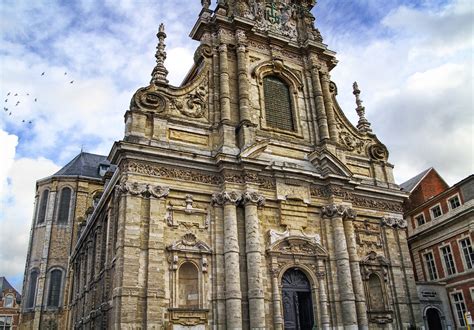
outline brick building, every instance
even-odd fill
[[[12,287],[5,277],[0,277],[0,330],[13,330],[18,329],[20,314],[21,295]]]
[[[474,174],[449,187],[434,168],[430,168],[401,185],[402,189],[410,193],[410,197],[405,204],[405,218],[408,223],[408,240],[415,270],[415,278],[418,282],[418,292],[426,325],[439,317],[444,326],[451,326],[458,329],[462,329],[466,326],[463,314],[468,311],[474,312]],[[447,299],[443,298],[445,294]]]
[[[69,258],[71,251],[75,244],[81,227],[101,195],[103,188],[103,178],[110,165],[105,156],[82,152],[56,173],[51,176],[37,181],[36,186],[35,207],[32,222],[23,285],[24,300],[21,313],[21,327],[25,329],[65,329],[70,281]]]

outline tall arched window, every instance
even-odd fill
[[[263,80],[265,109],[266,125],[269,127],[290,131],[295,131],[295,127],[294,122],[292,106],[290,90],[287,84],[279,78],[275,76],[266,76]]]
[[[382,311],[385,309],[384,298],[381,281],[379,277],[375,274],[372,274],[369,276],[368,285],[370,304],[370,309],[373,311]]]
[[[45,190],[41,195],[40,201],[39,210],[37,218],[37,223],[39,224],[44,222],[45,220],[46,210],[49,193],[49,190]]]
[[[62,271],[58,269],[57,269],[50,271],[49,282],[48,298],[48,302],[47,306],[50,307],[59,307],[60,303],[60,297],[62,281]]]
[[[26,307],[28,308],[32,308],[34,307],[36,291],[37,281],[39,273],[37,270],[35,270],[31,272],[29,281],[28,298]]]
[[[68,222],[70,206],[71,196],[71,189],[67,187],[66,187],[61,190],[59,205],[58,213],[58,217],[57,219],[58,223],[65,224]]]
[[[179,269],[179,307],[199,307],[199,290],[198,271],[196,267],[190,262],[184,262]]]

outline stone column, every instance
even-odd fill
[[[273,312],[274,330],[283,330],[284,326],[283,323],[282,309],[280,289],[279,280],[278,278],[279,270],[278,264],[275,258],[272,261],[272,267],[271,271],[272,281],[273,308]]]
[[[344,329],[358,329],[357,324],[357,316],[355,302],[355,298],[352,284],[350,264],[344,230],[343,218],[349,216],[349,217],[353,216],[352,210],[345,207],[346,206],[332,204],[327,206],[323,207],[322,211],[323,217],[327,217],[331,220],[333,229],[333,237],[335,253],[335,257],[339,290],[339,298],[341,302],[342,312],[342,317]]]
[[[219,53],[220,79],[220,102],[221,118],[221,122],[226,122],[230,121],[231,117],[230,110],[230,93],[229,80],[228,65],[227,44],[222,44],[218,47]]]
[[[246,243],[247,268],[248,282],[248,294],[249,306],[250,328],[265,330],[265,310],[264,293],[263,280],[261,274],[261,264],[262,254],[260,242],[259,220],[257,210],[258,206],[263,206],[265,202],[265,198],[261,195],[255,192],[246,192],[243,196],[243,202],[245,206],[245,221]]]
[[[321,84],[319,73],[320,66],[313,60],[311,62],[311,75],[313,86],[315,100],[316,106],[316,116],[319,134],[319,137],[321,141],[327,140],[331,137],[329,135],[327,119]]]
[[[353,212],[349,217],[349,215],[344,218],[344,228],[350,265],[356,307],[359,329],[368,329],[367,307],[366,304],[364,288],[362,283],[362,279],[357,251],[355,232],[353,222],[354,217],[357,215]]]
[[[332,98],[329,85],[330,83],[330,78],[328,73],[321,73],[321,82],[324,99],[325,107],[330,138],[332,141],[336,142],[338,138],[337,135],[337,130],[334,110],[333,105]]]
[[[237,221],[236,206],[241,200],[241,194],[231,191],[213,195],[213,204],[223,205],[224,209],[224,261],[225,283],[226,322],[227,329],[242,329],[241,293],[240,278],[239,251]]]
[[[237,43],[238,41],[237,52],[237,58],[238,80],[239,99],[240,121],[240,126],[251,123],[250,117],[249,108],[249,91],[248,72],[248,68],[246,50],[246,38],[244,30],[238,30],[236,33]]]
[[[330,320],[329,316],[327,296],[326,287],[326,280],[325,282],[326,274],[324,265],[324,261],[322,259],[318,259],[317,262],[318,271],[317,276],[319,283],[319,293],[320,309],[321,321],[322,329],[329,329],[330,325]]]

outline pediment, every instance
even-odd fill
[[[351,171],[347,166],[328,150],[324,149],[319,149],[308,155],[308,159],[317,170],[324,176],[331,176],[331,175],[347,177],[351,177],[354,175]]]
[[[267,251],[270,254],[297,255],[306,256],[323,257],[327,257],[328,253],[321,245],[319,241],[319,236],[311,236],[289,235],[287,236],[283,234],[280,234],[282,238],[275,241],[268,246]]]
[[[175,242],[167,247],[167,251],[173,251],[190,252],[202,254],[211,254],[212,250],[205,242],[198,240],[194,234],[188,233],[183,236],[181,240]]]

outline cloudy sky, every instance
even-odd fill
[[[156,32],[160,21],[166,24],[169,80],[177,86],[191,65],[196,43],[187,37],[200,9],[200,0],[102,0],[52,1],[0,0],[0,91],[2,106],[0,114],[0,276],[4,275],[20,290],[33,209],[35,180],[52,174],[83,149],[89,152],[107,154],[113,142],[123,137],[123,115],[135,90],[148,84],[155,60]],[[340,104],[353,124],[357,121],[351,82],[358,81],[369,119],[376,134],[388,146],[398,184],[431,166],[435,167],[450,185],[473,173],[473,7],[472,0],[320,0],[313,12],[326,44],[338,53],[339,65],[332,71],[332,78],[338,85]]]

